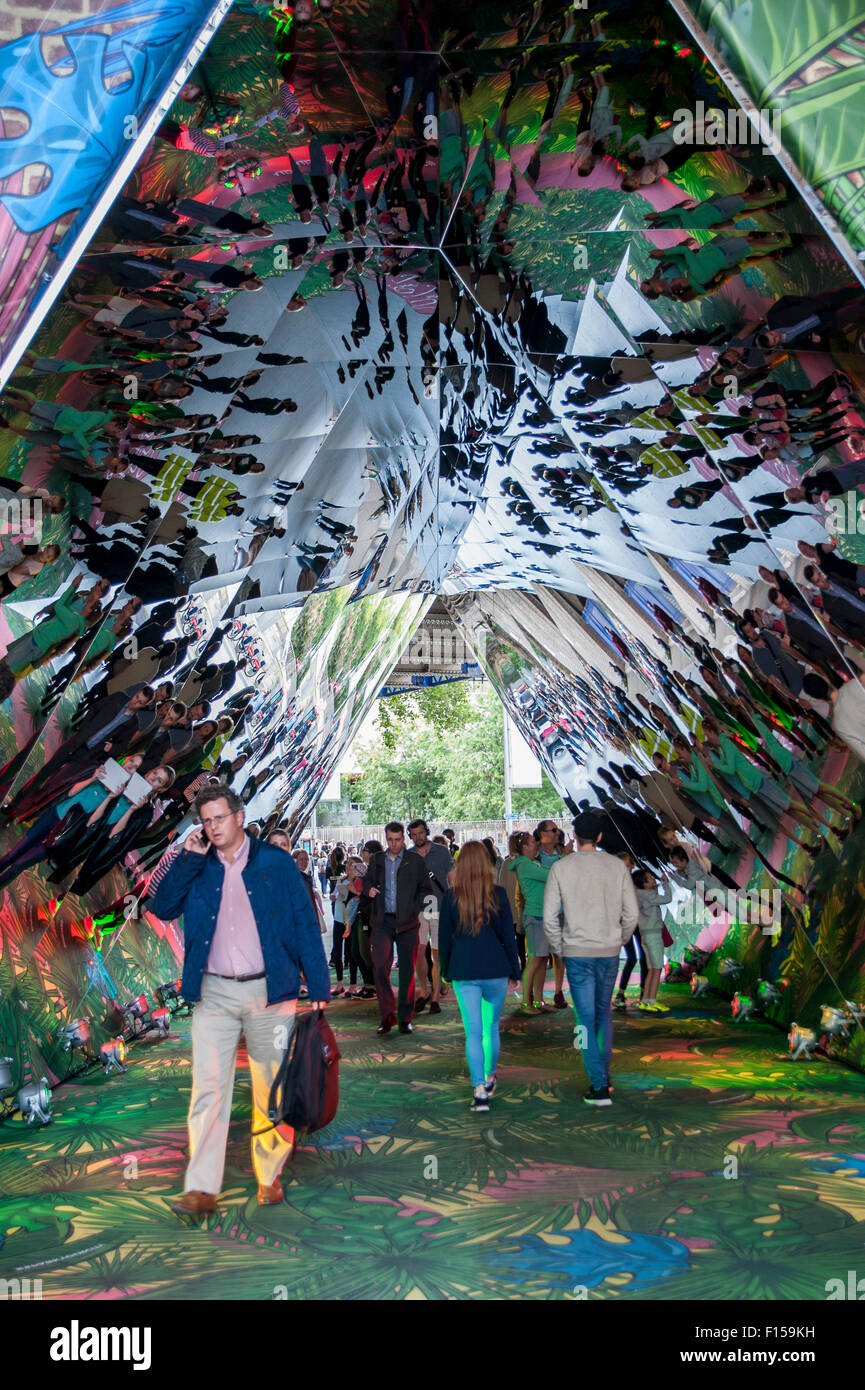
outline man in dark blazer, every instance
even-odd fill
[[[421,912],[430,891],[428,871],[422,857],[406,846],[403,824],[393,822],[384,827],[388,849],[377,853],[370,860],[363,883],[362,896],[371,900],[370,931],[370,951],[374,972],[375,986],[382,1020],[377,1032],[387,1034],[397,1020],[396,1003],[390,979],[395,945],[397,951],[399,975],[398,1021],[400,1033],[411,1033],[415,996],[415,968]]]

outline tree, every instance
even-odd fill
[[[405,693],[384,698],[379,701],[377,715],[382,742],[390,751],[397,746],[400,730],[408,726],[415,727],[421,723],[441,733],[458,730],[471,716],[470,691],[468,682],[454,682],[445,685],[407,689]]]
[[[499,819],[504,811],[503,712],[498,698],[489,686],[471,689],[452,685],[419,692],[423,696],[436,694],[437,700],[423,703],[436,715],[437,727],[413,722],[411,705],[407,705],[405,722],[390,721],[388,743],[383,739],[360,750],[358,766],[361,775],[354,794],[370,822],[419,817],[437,821]],[[562,813],[562,800],[545,775],[541,787],[514,790],[513,811],[528,820]],[[461,692],[449,712],[444,695],[448,690]],[[379,721],[382,707],[403,696],[380,702]]]

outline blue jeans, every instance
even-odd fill
[[[577,1021],[585,1030],[581,1048],[584,1065],[593,1090],[605,1089],[608,1084],[612,1041],[611,1002],[619,965],[618,953],[612,958],[585,958],[565,957],[564,962]]]
[[[500,1047],[499,1020],[507,992],[508,981],[507,977],[485,979],[452,981],[466,1034],[466,1055],[473,1087],[480,1086],[495,1073]]]

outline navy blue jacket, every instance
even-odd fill
[[[518,954],[512,912],[505,888],[496,885],[495,891],[498,902],[498,911],[494,911],[484,924],[478,935],[471,935],[460,928],[459,911],[455,897],[451,889],[445,893],[440,906],[439,927],[439,958],[442,977],[449,980],[465,980],[507,978],[519,979],[522,972]]]
[[[326,1001],[330,998],[329,972],[318,922],[304,880],[291,854],[250,836],[249,858],[242,875],[258,930],[265,967],[268,1005],[298,997],[300,967],[306,976],[310,999]],[[147,908],[164,921],[182,917],[185,943],[185,960],[182,981],[182,996],[192,1002],[200,999],[202,982],[215,930],[225,870],[213,846],[205,855],[182,851],[159,886]]]

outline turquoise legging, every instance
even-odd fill
[[[507,992],[508,978],[499,978],[451,981],[462,1017],[466,1036],[466,1055],[473,1087],[480,1086],[495,1073],[500,1047],[499,1020]]]

